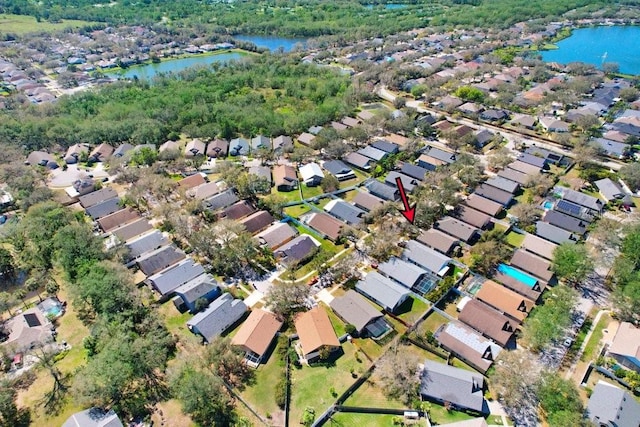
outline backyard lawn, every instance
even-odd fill
[[[603,336],[603,331],[608,325],[611,320],[610,316],[604,313],[596,325],[590,338],[588,342],[585,346],[584,351],[581,357],[581,360],[587,362],[595,358],[597,350],[600,348],[600,342]]]
[[[283,210],[284,214],[285,214],[291,217],[298,218],[303,215],[307,213],[311,210],[307,205],[303,204],[299,205],[286,207]]]
[[[323,303],[319,303],[327,313],[332,325],[335,332],[338,337],[342,336],[346,333],[345,326],[346,326],[344,322],[327,306]]]
[[[430,331],[434,332],[443,324],[448,323],[448,320],[442,315],[436,312],[432,312],[418,327],[418,331],[423,332]]]
[[[429,309],[429,305],[423,301],[411,295],[398,309],[398,317],[409,324],[413,324]]]
[[[264,417],[268,414],[276,417],[283,413],[277,405],[274,396],[276,383],[280,380],[284,367],[280,365],[275,349],[270,356],[266,364],[260,365],[255,372],[256,376],[253,384],[245,389],[241,394],[260,415]]]
[[[360,358],[361,362],[357,362],[355,354],[356,350],[355,345],[345,341],[341,346],[344,353],[338,357],[335,361],[321,365],[305,366],[299,369],[293,368],[291,374],[292,384],[290,420],[292,425],[297,425],[307,407],[314,408],[317,414],[321,413],[335,401],[336,397],[345,391],[355,380],[350,373],[351,367],[357,372],[364,372],[368,367],[368,363],[364,356]],[[332,387],[338,395],[334,397],[331,393]]]
[[[506,237],[506,242],[512,246],[517,248],[521,246],[525,238],[525,234],[521,234],[512,231],[512,232],[508,233]]]
[[[393,426],[394,415],[372,414],[346,413],[340,412],[335,414],[331,417],[331,421],[327,425],[339,427],[363,426],[372,427],[388,427]],[[420,427],[427,426],[426,420],[422,419],[420,421],[410,424],[413,426]]]

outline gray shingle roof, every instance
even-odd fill
[[[453,163],[456,159],[455,153],[448,152],[432,146],[427,146],[423,152],[425,154],[449,164]]]
[[[175,289],[205,272],[204,268],[199,264],[189,258],[166,270],[160,272],[148,278],[148,282],[159,292],[163,295],[171,294]]]
[[[314,253],[320,245],[314,238],[306,234],[302,234],[286,243],[276,250],[274,254],[278,257],[285,263],[294,263],[299,262],[307,258]]]
[[[539,168],[544,168],[546,164],[546,160],[544,158],[540,157],[527,153],[519,153],[517,157],[518,160],[525,163],[533,165]]]
[[[74,414],[66,420],[62,427],[124,427],[118,416],[113,409],[108,412],[98,408],[91,408],[86,410],[78,412]]]
[[[371,159],[377,161],[379,161],[386,157],[388,154],[387,152],[380,150],[369,145],[357,151],[357,153],[358,153]]]
[[[488,215],[464,205],[459,205],[456,210],[454,216],[464,222],[480,229],[484,229],[491,221],[491,217]]]
[[[345,322],[354,325],[359,333],[371,322],[383,316],[383,315],[363,297],[353,290],[349,290],[343,296],[335,298],[331,301],[330,306]]]
[[[173,245],[165,246],[151,252],[146,253],[143,257],[137,260],[138,267],[147,276],[152,275],[176,263],[185,258],[185,254]]]
[[[250,142],[243,138],[237,138],[230,141],[229,146],[229,153],[231,156],[246,155],[249,153],[250,146]]]
[[[442,402],[446,401],[461,408],[465,408],[480,412],[486,412],[488,408],[483,396],[484,381],[482,376],[478,374],[441,363],[429,360],[425,360],[421,379],[420,392],[423,396]]]
[[[394,187],[396,187],[396,178],[400,178],[402,182],[404,188],[407,192],[411,192],[420,183],[416,179],[404,174],[397,171],[390,171],[385,179],[385,183]]]
[[[376,272],[370,272],[365,278],[357,283],[356,290],[368,297],[389,311],[394,311],[410,294],[409,290]]]
[[[209,342],[214,338],[222,333],[237,321],[245,314],[247,307],[244,302],[238,299],[234,299],[230,294],[225,293],[210,304],[206,310],[197,314],[187,322],[187,326],[193,331],[202,335],[205,340]]]
[[[239,200],[235,193],[234,189],[229,189],[221,193],[215,195],[204,202],[207,208],[213,211],[224,208],[231,205],[235,203]]]
[[[542,238],[557,244],[568,243],[575,243],[576,240],[572,233],[561,228],[548,223],[543,221],[536,221],[536,235]]]
[[[401,171],[404,174],[420,181],[424,180],[425,175],[430,171],[426,169],[419,166],[410,164],[405,162],[402,166]]]
[[[602,195],[609,201],[617,199],[621,199],[625,196],[625,192],[621,188],[619,184],[607,178],[593,182],[597,187]]]
[[[435,228],[457,238],[467,243],[474,239],[478,232],[478,229],[466,223],[448,216],[445,216],[434,223],[434,228]]]
[[[128,250],[128,259],[131,260],[139,257],[148,252],[169,244],[168,240],[159,230],[155,230],[130,241],[125,245]]]
[[[90,216],[95,220],[103,217],[122,209],[119,198],[115,197],[92,206],[86,209],[86,213]]]
[[[356,206],[367,211],[370,211],[380,206],[384,203],[384,200],[369,193],[360,191],[356,191],[356,196],[352,199],[352,203]]]
[[[402,285],[410,289],[415,285],[423,278],[427,271],[416,265],[395,257],[392,257],[389,261],[379,264],[378,270]]]
[[[135,237],[153,228],[145,218],[141,218],[132,222],[111,230],[110,232],[118,238],[122,242],[126,241]]]
[[[365,211],[360,209],[357,207],[352,205],[345,201],[334,199],[325,205],[324,210],[331,214],[333,216],[350,225],[356,225],[362,223],[362,218],[365,214]]]
[[[194,303],[198,298],[202,297],[210,292],[214,289],[219,287],[215,278],[209,274],[204,273],[187,282],[175,289],[175,293],[181,296],[186,303]]]
[[[356,152],[352,152],[344,156],[344,160],[348,163],[353,165],[359,168],[367,170],[371,168],[371,163],[373,163],[373,160],[361,154]]]
[[[496,188],[486,184],[482,184],[476,188],[474,194],[476,194],[501,204],[501,205],[506,206],[510,204],[513,198],[513,194]]]
[[[385,140],[377,140],[369,144],[373,147],[379,150],[381,150],[387,153],[394,154],[398,152],[399,151],[399,147],[398,145]]]
[[[429,229],[421,233],[416,239],[418,241],[423,244],[436,250],[446,255],[457,245],[459,241],[455,238],[450,236],[449,235],[438,230],[433,229]]]
[[[631,395],[618,387],[601,380],[596,384],[587,406],[587,417],[598,425],[602,425],[622,427],[638,427],[640,418],[640,404]]]
[[[554,210],[550,210],[545,213],[544,217],[544,221],[568,231],[582,235],[586,232],[586,230],[588,223],[579,219]]]
[[[439,272],[450,263],[451,259],[437,251],[413,240],[406,243],[406,247],[402,254],[403,259],[410,261],[418,265],[435,274]]]
[[[117,193],[112,187],[107,187],[102,189],[95,191],[79,197],[79,201],[81,206],[86,209],[110,199],[119,197]]]
[[[323,163],[323,168],[333,175],[339,180],[344,180],[349,179],[357,177],[356,176],[352,169],[343,162],[339,160],[331,160]]]
[[[365,185],[369,192],[376,196],[389,201],[394,201],[399,200],[399,192],[397,188],[389,186],[374,179],[368,181]]]
[[[491,186],[510,193],[513,194],[518,190],[519,184],[516,182],[503,177],[497,176],[498,177],[493,177],[487,180],[486,183]]]
[[[601,211],[604,205],[602,201],[595,197],[573,190],[566,188],[562,188],[563,199],[599,212]]]

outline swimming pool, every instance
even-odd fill
[[[505,264],[499,264],[498,271],[511,277],[521,282],[530,287],[533,287],[537,283],[537,279],[517,269]]]
[[[554,203],[550,201],[546,201],[543,206],[545,208],[543,209],[549,210],[553,208],[554,207]]]

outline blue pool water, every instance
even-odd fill
[[[548,209],[552,209],[554,206],[553,202],[552,202],[549,201],[545,202],[543,206],[544,206],[544,208],[548,210]]]
[[[530,287],[533,287],[536,283],[538,280],[519,270],[505,264],[499,264],[498,271],[515,279],[525,284]]]
[[[547,62],[558,62],[564,64],[576,61],[592,64],[601,69],[603,62],[613,62],[619,65],[620,72],[628,74],[640,74],[640,45],[637,41],[640,37],[640,26],[599,26],[574,30],[571,36],[557,43],[558,49],[541,52],[543,60]]]

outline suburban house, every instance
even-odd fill
[[[154,230],[150,232],[130,240],[125,245],[127,252],[126,257],[127,263],[142,256],[146,253],[153,251],[169,244],[169,240],[158,230]]]
[[[547,164],[546,158],[524,152],[517,155],[517,160],[537,167],[540,169],[544,169]]]
[[[256,212],[257,211],[251,203],[245,200],[241,200],[225,208],[219,215],[220,218],[224,218],[232,220],[238,220],[246,217]]]
[[[531,179],[531,176],[513,169],[506,168],[499,171],[497,175],[499,177],[501,177],[517,183],[523,186],[529,183]]]
[[[220,296],[222,292],[215,278],[209,274],[205,273],[198,276],[175,289],[176,296],[173,302],[180,311],[184,311],[184,307],[191,313],[197,313],[196,301],[201,298],[205,299],[209,303],[219,296]]]
[[[436,331],[435,336],[441,346],[483,374],[491,367],[501,350],[501,347],[481,335],[472,329],[459,322],[452,322],[443,325]]]
[[[248,173],[254,177],[257,177],[263,179],[270,186],[260,191],[264,192],[269,193],[271,187],[273,183],[271,172],[271,168],[268,166],[259,165],[255,165],[248,168]]]
[[[538,175],[541,171],[541,168],[518,160],[516,160],[508,165],[507,168],[532,176]]]
[[[465,200],[464,204],[474,209],[489,215],[493,217],[497,215],[503,209],[503,205],[488,199],[477,194],[472,194]]]
[[[631,147],[630,145],[623,142],[620,142],[604,138],[596,138],[592,140],[594,144],[596,144],[600,152],[606,156],[618,159],[623,159],[629,154]]]
[[[355,289],[391,313],[395,312],[410,295],[410,291],[404,287],[377,272],[371,272],[366,275],[364,279],[358,282]]]
[[[89,146],[86,144],[75,144],[70,146],[67,151],[64,159],[67,164],[76,164],[79,160],[83,153],[88,155],[89,151]]]
[[[504,110],[488,109],[480,113],[480,119],[491,122],[494,122],[503,120],[508,119],[508,115]]]
[[[322,213],[316,213],[314,212],[308,216],[305,222],[311,227],[322,235],[330,240],[335,241],[340,237],[340,234],[345,224],[329,215]]]
[[[205,147],[206,149],[205,143],[199,139],[196,138],[191,140],[187,143],[185,147],[184,152],[185,157],[204,156],[206,152]]]
[[[387,157],[389,153],[376,148],[370,145],[367,146],[357,151],[357,153],[369,158],[377,162],[382,160]]]
[[[516,114],[510,122],[511,125],[523,127],[527,129],[533,130],[537,122],[537,118],[530,115],[522,114]]]
[[[106,411],[96,407],[78,412],[70,416],[61,427],[123,427],[123,424],[116,413],[113,409]]]
[[[385,201],[369,193],[361,191],[356,191],[356,195],[352,200],[353,205],[368,212],[369,212],[383,205]]]
[[[537,236],[556,244],[569,243],[575,244],[578,239],[573,233],[564,229],[543,221],[536,221],[536,236]]]
[[[476,294],[476,298],[491,306],[520,323],[526,318],[531,310],[536,305],[533,301],[491,280],[486,280]]]
[[[86,213],[94,220],[96,220],[105,216],[109,215],[122,209],[121,203],[119,198],[115,197],[97,204],[85,209]]]
[[[115,148],[115,149],[111,157],[122,158],[134,148],[134,146],[128,143],[124,143]],[[167,150],[173,150],[177,151],[179,148],[179,142],[175,141],[167,141],[158,148],[160,152]]]
[[[34,151],[29,154],[25,163],[33,166],[37,165],[46,167],[50,169],[55,169],[59,167],[54,157],[50,154],[46,152],[40,151]]]
[[[311,146],[313,142],[315,139],[315,135],[310,133],[305,132],[305,133],[300,134],[297,138],[298,142],[303,145],[307,146]]]
[[[378,337],[389,329],[388,324],[384,321],[383,314],[379,311],[362,296],[353,290],[348,290],[344,295],[333,299],[330,303],[331,308],[346,324],[350,324],[354,326],[359,337],[369,336],[374,338]]]
[[[191,197],[197,200],[203,200],[212,197],[220,192],[220,187],[214,182],[210,182],[202,184],[187,190],[186,194]]]
[[[484,229],[491,225],[492,225],[491,218],[490,216],[486,214],[476,210],[464,205],[459,205],[453,215],[458,219],[479,229]]]
[[[619,327],[613,340],[608,350],[608,355],[613,358],[623,367],[640,373],[640,329],[628,322],[622,322]]]
[[[452,236],[464,242],[469,243],[474,241],[479,235],[478,229],[464,222],[448,216],[444,216],[434,223],[434,228]]]
[[[324,175],[320,167],[317,163],[309,163],[299,167],[299,172],[301,177],[304,184],[308,186],[318,186],[324,177]]]
[[[547,210],[543,218],[543,222],[544,221],[568,231],[578,234],[582,236],[586,233],[589,223],[580,219],[565,214],[554,210]]]
[[[502,177],[496,176],[498,177],[493,177],[484,182],[488,185],[496,188],[500,190],[505,191],[511,194],[515,194],[519,189],[519,185],[518,183]]]
[[[146,282],[164,297],[173,293],[177,288],[195,278],[206,272],[204,268],[189,257],[178,264],[149,277]]]
[[[180,189],[188,190],[197,187],[206,183],[207,181],[203,173],[195,173],[188,176],[178,181],[178,185]]]
[[[562,154],[558,153],[542,148],[538,146],[530,146],[525,149],[524,153],[531,155],[544,159],[546,164],[558,164],[562,160],[564,156]]]
[[[535,276],[547,283],[552,282],[555,273],[551,269],[551,263],[548,261],[532,253],[519,249],[514,252],[514,253],[509,264]]]
[[[570,128],[569,124],[563,121],[557,119],[553,117],[543,117],[539,119],[540,126],[548,132],[564,133],[569,132]]]
[[[469,299],[464,305],[459,314],[458,319],[487,337],[491,339],[501,346],[506,346],[512,339],[516,331],[517,324],[503,314],[495,310],[489,306],[478,300]]]
[[[623,199],[627,194],[623,191],[621,187],[617,182],[613,181],[609,178],[605,178],[594,182],[599,191],[600,195],[608,202]]]
[[[118,211],[97,220],[97,222],[100,227],[105,233],[110,231],[117,227],[122,225],[127,224],[135,220],[140,218],[139,214],[131,208],[125,208]]]
[[[93,179],[88,177],[75,180],[71,187],[66,187],[65,191],[70,198],[75,201],[79,196],[87,194],[95,190],[95,183]]]
[[[444,277],[449,272],[451,259],[447,256],[414,240],[406,242],[405,250],[403,251],[402,258],[422,267],[428,271],[440,277]]]
[[[212,211],[216,211],[230,206],[239,201],[234,189],[230,188],[209,198],[204,201],[204,204],[206,208]]]
[[[357,225],[361,223],[366,212],[351,204],[341,199],[334,199],[325,205],[324,210],[333,216],[347,224],[352,225]]]
[[[553,243],[543,239],[540,237],[527,233],[520,247],[527,251],[540,256],[549,260],[552,260],[554,251],[557,245]]]
[[[262,135],[259,135],[251,139],[251,148],[252,152],[255,152],[259,150],[269,150],[269,152],[272,148],[272,143],[270,139]]]
[[[245,156],[249,154],[250,148],[250,142],[243,138],[234,138],[229,143],[229,155],[234,156]]]
[[[323,168],[334,176],[340,181],[356,178],[356,176],[352,169],[350,168],[340,160],[332,160],[330,161],[326,161],[322,164]]]
[[[219,139],[217,138],[207,144],[206,154],[208,158],[226,158],[229,148],[229,142],[224,139]]]
[[[273,216],[267,211],[261,210],[263,211],[258,211],[246,217],[239,221],[240,224],[244,226],[249,233],[254,234],[261,231],[265,229],[274,222]]]
[[[293,166],[285,165],[275,165],[272,172],[273,176],[273,181],[277,191],[292,191],[298,188],[298,180],[295,168]]]
[[[415,239],[419,242],[447,256],[451,254],[452,250],[459,245],[459,241],[453,237],[438,230],[432,228],[423,232]]]
[[[345,155],[343,159],[346,162],[360,169],[367,171],[371,169],[371,167],[374,163],[374,161],[368,157],[356,152],[352,152]]]
[[[149,222],[145,218],[141,218],[131,222],[112,229],[110,231],[111,234],[117,237],[120,242],[125,242],[152,229],[153,228]],[[106,216],[100,219],[109,217]]]
[[[141,272],[148,276],[153,275],[173,265],[186,258],[186,255],[174,245],[160,247],[160,248],[146,254],[137,260],[136,262]]]
[[[506,191],[501,190],[495,187],[491,186],[487,184],[482,184],[475,188],[474,194],[476,194],[487,199],[494,201],[501,204],[502,206],[507,207],[512,202],[513,198],[513,194]]]
[[[273,139],[273,150],[276,152],[285,152],[293,149],[293,141],[291,137],[286,135],[282,135]]]
[[[232,295],[228,293],[224,293],[209,305],[207,309],[197,314],[187,322],[187,326],[191,332],[201,336],[205,342],[209,343],[241,319],[247,311],[247,307],[243,301],[239,299],[234,299]]]
[[[429,173],[429,170],[413,164],[408,163],[404,163],[401,168],[400,172],[403,174],[413,178],[420,181],[423,181],[427,173]]]
[[[277,335],[283,323],[276,318],[276,316],[269,312],[258,308],[251,311],[249,315],[238,330],[230,343],[241,348],[245,351],[245,361],[251,366],[257,367],[261,363],[266,361],[265,357],[274,339]]]
[[[593,390],[586,408],[586,417],[598,427],[638,427],[640,418],[640,405],[630,393],[616,386],[604,381],[599,380]]]
[[[53,334],[54,327],[44,314],[37,308],[33,307],[7,320],[5,324],[5,330],[8,331],[8,337],[1,345],[11,349],[11,351],[16,353],[21,352],[42,344],[46,344],[54,341]]]
[[[90,162],[102,162],[108,159],[112,155],[114,151],[113,147],[106,143],[102,143],[97,146],[93,149],[89,155],[88,160]]]
[[[442,363],[429,360],[425,360],[423,370],[421,374],[420,393],[422,399],[431,401],[441,404],[446,402],[459,409],[476,412],[482,414],[488,414],[489,410],[488,405],[484,398],[484,379],[482,375]]]
[[[385,179],[385,183],[390,186],[395,187],[398,185],[396,179],[400,178],[401,181],[404,188],[407,192],[412,192],[419,183],[416,179],[404,174],[397,171],[392,171],[387,174]]]
[[[308,311],[298,314],[294,320],[295,328],[299,338],[296,349],[306,363],[311,363],[318,360],[326,354],[328,355],[340,349],[340,344],[327,313],[322,307],[317,306]]]
[[[284,244],[274,251],[274,256],[283,264],[289,266],[304,262],[316,253],[320,246],[319,242],[311,236],[306,234],[301,234]]]
[[[595,215],[599,215],[602,211],[604,207],[604,202],[598,198],[567,188],[563,188],[555,187],[553,190],[562,194],[562,199],[584,207],[588,209],[591,213]]]
[[[509,266],[500,265],[495,274],[494,279],[501,283],[506,287],[526,297],[535,302],[537,302],[539,299],[546,286],[545,284],[538,281],[535,277],[531,276],[516,268]],[[517,279],[511,275],[512,274],[518,275],[518,279]],[[507,270],[511,274],[506,274]]]
[[[113,188],[109,187],[106,187],[101,189],[87,194],[79,197],[79,201],[81,206],[86,209],[96,205],[110,199],[117,198],[118,196],[117,192]]]
[[[373,179],[368,181],[365,185],[369,192],[375,196],[388,201],[396,201],[400,199],[399,190],[395,187],[390,186],[380,182],[377,180]]]
[[[420,284],[421,281],[428,275],[427,271],[415,264],[408,262],[396,257],[392,257],[386,262],[379,264],[378,271],[405,287],[409,289]]]
[[[370,145],[372,147],[390,154],[395,154],[399,152],[399,146],[396,144],[383,139],[373,141]]]
[[[426,146],[423,151],[423,155],[425,155],[437,160],[443,164],[451,164],[456,161],[456,157],[455,153],[447,151],[431,146]],[[418,164],[420,167],[420,157],[418,160]]]
[[[290,241],[297,235],[297,230],[292,227],[287,223],[277,222],[269,227],[265,230],[257,234],[256,237],[261,245],[273,250]]]

